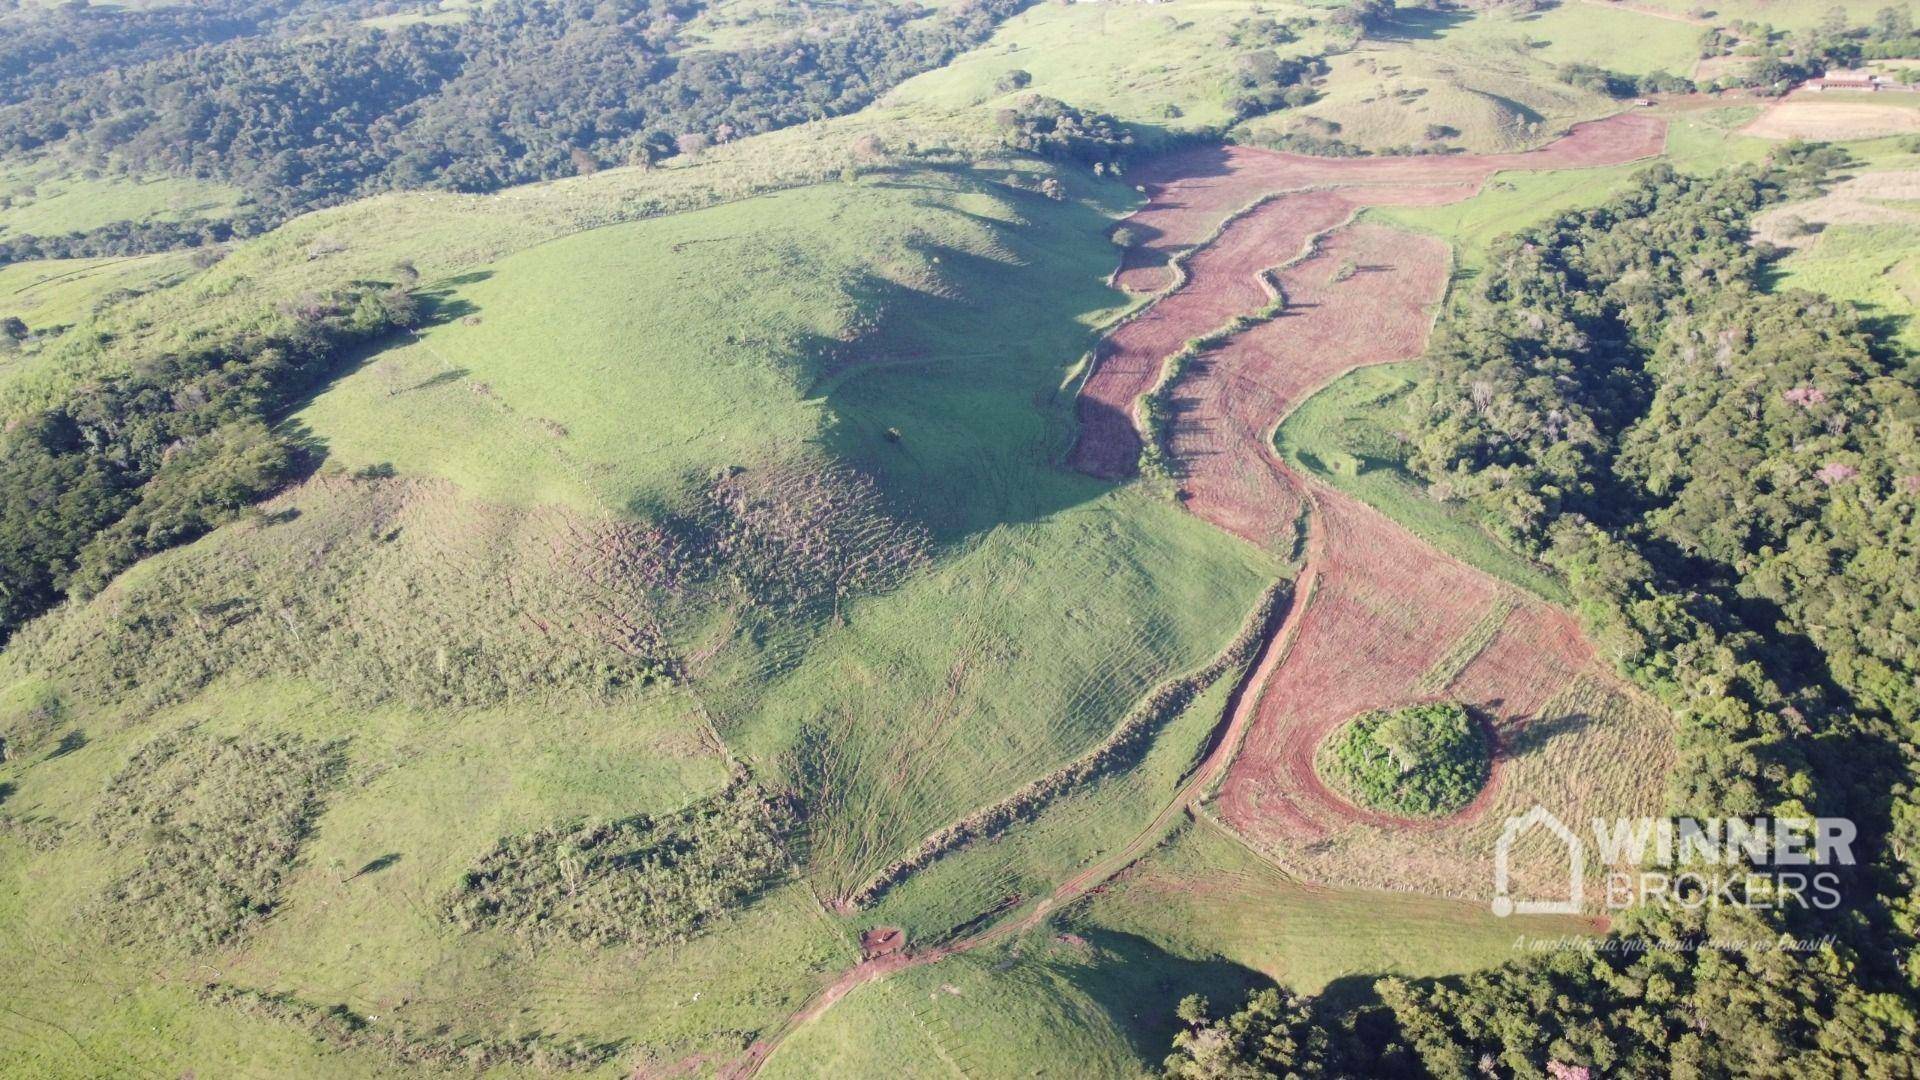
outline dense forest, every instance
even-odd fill
[[[0,111],[0,154],[55,153],[81,167],[212,179],[245,189],[253,204],[232,227],[195,223],[67,237],[13,237],[0,247],[0,261],[121,253],[259,230],[300,211],[382,190],[427,187],[481,191],[658,157],[862,108],[880,92],[977,44],[1029,0],[965,0],[934,13],[908,5],[861,11],[767,45],[732,51],[683,49],[677,35],[699,7],[695,0],[503,0],[474,9],[466,22],[377,28],[329,23],[327,32],[278,32],[272,28],[308,25],[275,9],[237,8],[222,22],[207,12],[179,15],[150,39],[134,35],[116,52],[113,22],[70,11],[41,22],[23,14],[25,38],[0,48],[0,85],[13,84]],[[89,31],[108,36],[96,54]]]
[[[1670,786],[1674,814],[1851,817],[1871,844],[1841,911],[1647,908],[1616,925],[1615,949],[1547,953],[1457,980],[1378,982],[1379,1005],[1343,1012],[1270,990],[1223,1017],[1192,999],[1169,1074],[1193,1077],[1243,1073],[1464,1075],[1489,1068],[1518,1075],[1777,1075],[1792,1061],[1818,1075],[1906,1075],[1920,1051],[1912,1009],[1920,807],[1913,799],[1920,646],[1920,374],[1870,319],[1816,294],[1768,291],[1770,251],[1747,236],[1753,212],[1811,187],[1842,155],[1790,144],[1766,163],[1700,179],[1655,166],[1627,193],[1501,243],[1473,297],[1444,322],[1431,351],[1436,371],[1409,416],[1414,465],[1439,495],[1479,507],[1509,543],[1563,570],[1601,647],[1632,678],[1675,710],[1682,756]],[[1689,949],[1711,939],[1774,941],[1782,932],[1823,943],[1810,951]]]
[[[363,0],[206,0],[192,4],[151,8],[95,6],[86,3],[34,4],[11,0],[0,4],[0,96],[13,101],[52,84],[155,61],[180,51],[261,34],[289,34],[312,31],[339,20],[351,21],[371,12],[377,4]]]

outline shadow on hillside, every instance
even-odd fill
[[[861,275],[834,284],[844,294],[839,318],[852,331],[842,337],[803,325],[777,328],[799,398],[824,406],[825,418],[812,450],[866,473],[884,497],[890,514],[923,525],[938,544],[954,543],[999,526],[1044,519],[1099,497],[1133,465],[1096,478],[1063,467],[1075,428],[1076,393],[1065,374],[1098,340],[1092,327],[1124,305],[1125,296],[1104,284],[1117,259],[1107,212],[1131,201],[1130,183],[1094,179],[1089,170],[1067,177],[1068,199],[1052,199],[998,172],[956,167],[931,174],[888,175],[850,190],[911,194],[918,220],[900,234],[914,257],[890,257],[880,247]],[[462,293],[492,273],[479,271],[432,282],[417,290],[425,327],[478,319],[482,312]],[[402,333],[358,349],[289,413],[415,336]],[[432,390],[471,376],[459,356],[441,357],[448,370],[406,378],[393,394]],[[1224,173],[1225,151],[1212,145],[1179,151],[1181,174]],[[649,518],[685,493],[635,490],[622,509]],[[762,468],[763,461],[743,455],[739,461],[715,460],[712,468]],[[309,432],[305,443],[316,458],[326,456],[326,446]],[[512,309],[486,315],[505,324],[521,317]],[[745,245],[756,241],[736,224],[727,231]]]
[[[1459,10],[1439,10],[1427,8],[1400,8],[1393,12],[1391,20],[1369,32],[1369,38],[1381,41],[1434,41],[1445,37],[1452,29],[1472,21],[1473,13]]]
[[[291,420],[339,382],[376,362],[387,351],[414,343],[420,330],[463,320],[478,320],[480,307],[455,293],[460,287],[491,279],[493,271],[481,270],[455,276],[412,291],[418,306],[418,316],[413,328],[396,331],[344,351],[335,367],[276,417],[276,430],[290,438],[301,454],[288,485],[307,479],[327,459],[327,442],[305,425]],[[445,370],[409,386],[389,390],[391,397],[455,383],[471,374],[463,367]],[[394,287],[395,281],[353,280],[352,285],[366,290]]]
[[[55,746],[46,756],[45,760],[49,761],[64,757],[76,752],[89,744],[89,740],[83,732],[77,729],[65,733]]]
[[[854,289],[865,324],[854,341],[820,343],[832,362],[820,364],[808,396],[826,405],[832,417],[822,438],[823,450],[871,476],[894,510],[925,526],[937,542],[954,542],[998,526],[1047,518],[1103,494],[1111,483],[1080,474],[1062,464],[1072,443],[1077,394],[1063,376],[1099,339],[1089,326],[1124,303],[1124,296],[1103,284],[1117,254],[1107,235],[1112,220],[1090,206],[988,181],[985,191],[1009,204],[1022,221],[1005,220],[943,199],[923,202],[928,218],[951,214],[992,230],[992,247],[979,251],[923,242],[912,245],[931,275],[909,283],[869,276]]]
[[[1175,1013],[1182,998],[1200,993],[1213,1003],[1215,1015],[1236,1009],[1248,993],[1273,985],[1272,981],[1257,971],[1218,957],[1199,960],[1173,955],[1143,936],[1099,927],[1075,927],[1074,934],[1084,945],[1063,934],[1054,948],[1084,953],[1084,963],[1061,963],[1055,969],[1107,1013],[1117,1029],[1125,1034],[1134,1053],[1146,1062],[1158,1064],[1172,1050],[1174,1037],[1184,1026]]]
[[[1226,176],[1231,172],[1228,146],[1217,142],[1190,142],[1160,153],[1139,165],[1125,180],[1141,188],[1155,209],[1178,209],[1185,205],[1184,200],[1169,196],[1171,180],[1193,181]],[[1120,274],[1145,270],[1161,270],[1169,265],[1173,256],[1186,249],[1160,250],[1153,246],[1165,237],[1164,232],[1135,218],[1128,218],[1108,230],[1109,234],[1123,228],[1131,235],[1131,241],[1121,261]]]
[[[402,855],[396,852],[383,854],[369,861],[355,872],[348,880],[353,880],[373,874],[379,873],[391,867],[401,861]]]
[[[1525,757],[1543,750],[1559,737],[1575,734],[1594,723],[1596,718],[1586,713],[1572,713],[1566,715],[1529,721],[1507,727],[1499,732],[1501,756],[1511,759]]]

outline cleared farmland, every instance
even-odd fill
[[[1164,360],[1189,340],[1220,330],[1234,316],[1252,314],[1268,301],[1256,275],[1301,256],[1308,242],[1369,205],[1434,205],[1468,198],[1495,172],[1507,169],[1553,169],[1612,164],[1653,155],[1661,150],[1664,126],[1658,118],[1629,114],[1581,126],[1541,152],[1473,157],[1326,159],[1240,147],[1204,147],[1169,155],[1136,172],[1145,181],[1150,201],[1127,220],[1138,241],[1125,255],[1117,283],[1136,294],[1172,290],[1101,343],[1078,404],[1080,431],[1070,462],[1094,476],[1130,475],[1141,445],[1135,421],[1135,402],[1159,380]]]
[[[1151,288],[1168,273],[1155,264],[1179,257],[1173,289],[1110,338],[1083,390],[1077,464],[1100,475],[1124,473],[1140,445],[1131,403],[1153,386],[1172,344],[1201,337],[1261,306],[1260,275],[1267,274],[1285,303],[1277,315],[1200,352],[1165,389],[1164,450],[1179,498],[1191,512],[1261,547],[1303,556],[1312,585],[1285,657],[1257,691],[1257,715],[1221,788],[1218,811],[1226,823],[1310,880],[1401,887],[1448,895],[1477,895],[1487,877],[1491,846],[1483,819],[1494,804],[1557,803],[1551,784],[1514,788],[1513,749],[1522,746],[1602,767],[1622,731],[1639,750],[1635,776],[1658,776],[1666,753],[1657,716],[1618,687],[1602,735],[1591,715],[1562,715],[1549,707],[1583,679],[1612,685],[1570,615],[1447,557],[1368,506],[1291,471],[1270,444],[1275,424],[1314,392],[1355,367],[1418,356],[1448,275],[1448,250],[1439,240],[1348,220],[1361,204],[1439,204],[1470,197],[1495,167],[1542,163],[1606,165],[1655,152],[1664,131],[1658,118],[1628,115],[1590,126],[1538,153],[1501,158],[1329,163],[1255,151],[1217,151],[1187,182],[1164,174],[1136,219],[1147,242],[1120,279],[1134,288]],[[1356,713],[1442,695],[1464,700],[1491,722],[1504,746],[1486,792],[1465,810],[1440,822],[1408,822],[1355,807],[1325,787],[1312,766],[1319,742]],[[1608,794],[1636,810],[1652,804],[1653,785]],[[1195,232],[1211,222],[1218,233],[1189,246]],[[1416,850],[1394,839],[1428,833]],[[1261,191],[1256,177],[1296,193]]]

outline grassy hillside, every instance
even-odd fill
[[[1441,145],[1478,152],[1511,151],[1539,145],[1574,122],[1613,113],[1620,107],[1611,98],[1559,82],[1554,65],[1586,54],[1587,30],[1576,25],[1554,30],[1555,11],[1523,22],[1500,16],[1407,9],[1398,13],[1391,24],[1350,51],[1329,57],[1330,72],[1319,85],[1319,99],[1301,108],[1280,111],[1248,122],[1243,129],[1255,140],[1289,133],[1331,138],[1368,150]],[[1556,36],[1569,43],[1556,54],[1535,45],[1535,39]]]
[[[84,232],[117,222],[216,219],[228,217],[243,196],[237,189],[209,182],[162,176],[144,178],[76,175],[51,160],[31,163],[15,162],[0,169],[0,240],[11,233],[45,235]]]
[[[1427,976],[1465,971],[1510,960],[1516,933],[1547,937],[1592,933],[1584,920],[1544,917],[1499,920],[1478,906],[1402,895],[1330,890],[1298,884],[1264,863],[1208,821],[1187,824],[1117,883],[1014,941],[919,968],[856,990],[827,1016],[795,1033],[769,1062],[767,1076],[867,1075],[895,1070],[910,1074],[1151,1076],[1180,1025],[1172,1009],[1185,994],[1200,993],[1222,1000],[1276,981],[1301,992],[1361,992],[1378,975]]]
[[[1116,116],[1143,128],[1145,134],[1225,126],[1234,119],[1227,106],[1236,56],[1260,50],[1284,57],[1308,56],[1325,49],[1333,38],[1324,27],[1312,27],[1285,44],[1265,45],[1239,39],[1256,22],[1313,17],[1313,9],[1303,5],[1246,2],[1242,0],[1177,0],[1161,4],[1040,4],[1007,21],[985,46],[900,86],[882,100],[885,105],[903,108],[998,107],[1029,91]],[[1032,80],[1022,88],[1002,81],[1010,74],[1024,72]]]
[[[0,267],[0,311],[23,320],[35,334],[53,334],[84,321],[102,309],[135,297],[140,293],[181,280],[193,272],[192,254],[183,252],[118,258],[33,261]],[[14,362],[19,357],[3,357],[0,364]]]
[[[716,160],[651,178],[596,178],[476,201],[397,196],[319,215],[239,248],[217,267],[100,316],[127,325],[172,306],[187,317],[146,328],[147,342],[244,319],[250,306],[355,271],[389,276],[405,257],[425,276],[438,314],[418,338],[373,350],[289,420],[326,460],[320,475],[245,521],[134,569],[98,598],[35,623],[8,650],[5,872],[11,925],[48,948],[13,962],[50,1011],[86,1014],[73,1043],[22,1032],[6,1041],[19,1066],[59,1075],[148,1020],[173,1029],[168,1060],[302,1068],[284,1033],[306,1029],[374,1072],[455,1052],[514,1067],[582,1038],[621,1061],[735,1053],[850,955],[849,939],[812,897],[851,887],[931,832],[1090,747],[1149,686],[1218,652],[1277,569],[1168,504],[1059,472],[1068,371],[1123,300],[1100,284],[1113,259],[1100,202],[1046,200],[1001,170],[894,170],[601,229],[577,225],[631,208],[622,185],[667,192]],[[438,909],[496,840],[584,817],[667,812],[717,792],[733,756],[766,788],[798,797],[787,876],[740,907],[713,911],[687,941],[638,949],[529,943],[499,930],[453,931]],[[187,742],[282,732],[341,754],[286,848],[248,870],[268,918],[239,925],[219,948],[218,992],[142,976],[147,962],[191,966],[196,950],[179,942],[101,938],[91,917],[152,838],[111,836],[87,825],[89,800],[155,738],[178,731]],[[19,401],[136,355],[134,349],[50,344],[14,376]],[[707,529],[733,557],[675,547],[677,528]],[[122,974],[80,986],[54,978],[73,964]],[[363,1021],[328,1037],[322,1019],[341,1004]],[[657,660],[677,671],[672,687],[644,682]],[[501,1047],[501,1030],[541,1038]]]

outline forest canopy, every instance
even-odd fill
[[[977,44],[1029,0],[963,0],[935,11],[907,4],[860,11],[768,44],[728,51],[690,49],[680,30],[702,7],[696,0],[501,0],[478,7],[463,22],[378,28],[349,23],[318,31],[277,7],[183,8],[145,14],[151,35],[112,32],[121,22],[104,14],[12,15],[26,36],[0,47],[0,84],[10,89],[0,110],[0,155],[55,154],[79,168],[191,177],[228,183],[247,191],[252,205],[235,225],[200,222],[119,227],[95,236],[13,237],[0,244],[0,260],[118,254],[259,231],[298,212],[385,190],[426,187],[481,191],[672,155],[688,139],[723,142],[862,108],[882,91]]]

